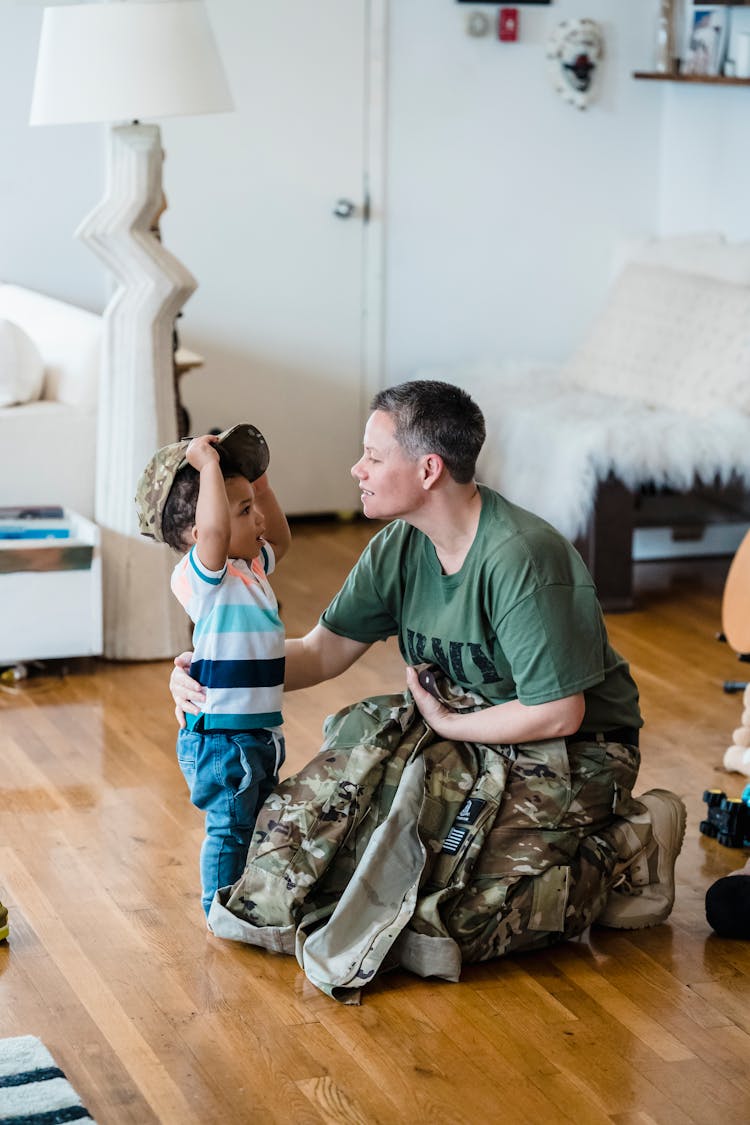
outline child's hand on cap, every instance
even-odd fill
[[[185,458],[190,465],[198,471],[213,461],[219,462],[219,454],[216,448],[217,436],[208,434],[193,438],[190,442],[185,453]]]

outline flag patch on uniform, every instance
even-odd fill
[[[446,837],[441,850],[445,853],[453,855],[457,853],[461,845],[468,834],[468,828],[461,828],[454,824],[451,828]]]
[[[468,835],[470,826],[475,823],[486,803],[485,799],[471,797],[466,799],[445,839],[441,850],[445,853],[455,855]]]

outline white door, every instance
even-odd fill
[[[206,356],[205,366],[183,378],[183,394],[191,416],[191,432],[244,420],[257,424],[270,440],[272,480],[285,510],[291,515],[358,508],[358,497],[348,470],[359,455],[367,402],[363,356],[365,245],[369,236],[364,218],[367,136],[366,76],[369,0],[209,0],[208,10],[236,103],[236,113],[191,121],[191,152],[185,154],[185,123],[164,123],[165,179],[170,208],[163,221],[164,240],[197,277],[200,288],[186,306],[180,324],[181,342]]]

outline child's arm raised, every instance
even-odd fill
[[[268,479],[266,472],[253,483],[255,499],[255,506],[262,515],[265,523],[265,538],[271,546],[277,563],[287,552],[291,542],[291,533],[286,517],[279,504]]]
[[[186,451],[186,460],[199,472],[200,480],[194,535],[198,548],[198,556],[201,562],[208,570],[219,571],[225,566],[230,540],[230,516],[225,484],[220,465],[219,456],[215,446],[216,438],[210,434],[192,439]]]

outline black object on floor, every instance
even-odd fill
[[[720,937],[750,940],[750,875],[740,874],[734,874],[720,878],[710,886],[706,894],[705,906],[707,922]]]
[[[704,791],[703,800],[707,806],[707,819],[700,821],[699,829],[702,834],[717,839],[719,844],[732,848],[750,847],[750,786],[747,786],[741,798],[728,798],[723,790],[713,789]]]

